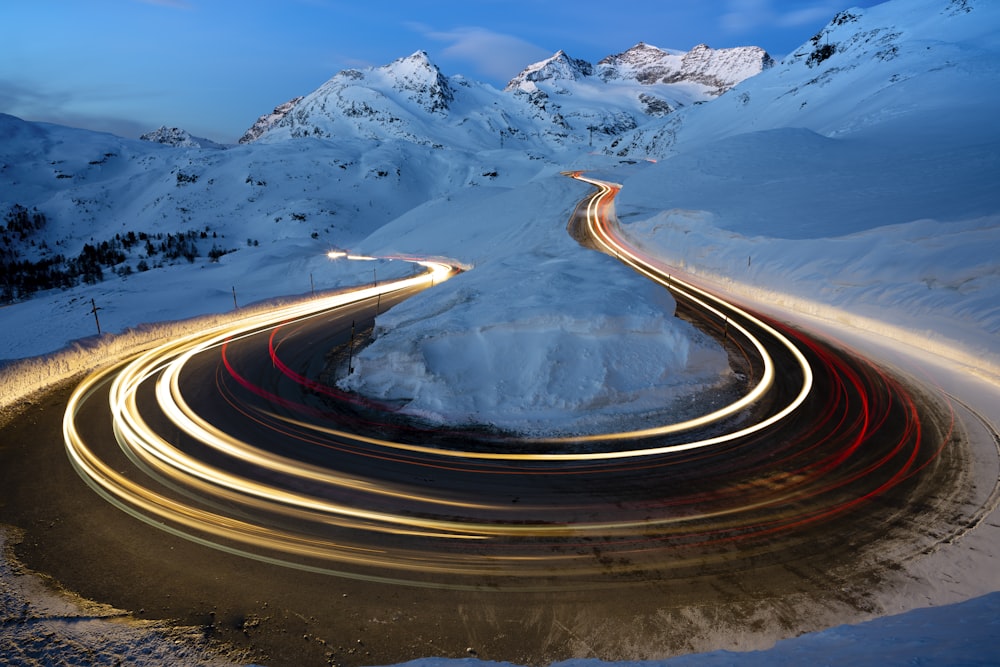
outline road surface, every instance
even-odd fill
[[[617,588],[655,576],[674,577],[742,569],[747,558],[779,562],[811,552],[825,558],[843,539],[830,540],[829,523],[878,519],[873,528],[855,528],[851,543],[875,542],[938,479],[939,457],[953,442],[951,413],[871,363],[740,307],[675,276],[627,244],[618,233],[612,203],[618,187],[578,175],[598,188],[577,217],[591,243],[671,290],[687,317],[724,344],[744,380],[733,399],[686,420],[614,433],[562,434],[530,439],[483,429],[451,430],[400,416],[392,407],[338,390],[334,380],[349,367],[359,320],[370,318],[374,288],[331,304],[311,304],[165,344],[81,384],[66,413],[64,436],[73,465],[88,484],[116,506],[151,525],[209,546],[275,564],[358,579],[443,588],[529,590]],[[429,284],[392,286],[385,306]],[[450,268],[434,266],[442,279]]]
[[[965,494],[963,433],[947,400],[862,358],[712,294],[632,247],[620,236],[614,214],[615,186],[591,180],[597,190],[580,203],[569,224],[571,234],[666,286],[677,300],[677,313],[717,338],[743,379],[729,402],[706,407],[701,417],[622,433],[560,434],[529,440],[487,428],[450,430],[403,417],[391,406],[338,391],[334,381],[349,369],[353,348],[376,311],[422,286],[375,286],[352,297],[174,341],[90,378],[69,397],[61,434],[76,473],[100,498],[68,480],[67,466],[27,444],[52,440],[44,417],[62,406],[54,399],[37,422],[15,424],[2,481],[12,486],[2,519],[28,529],[21,557],[89,597],[202,626],[213,637],[249,647],[275,665],[332,657],[342,664],[383,664],[429,655],[465,655],[468,646],[480,657],[536,663],[584,655],[609,659],[642,659],[698,649],[721,633],[788,634],[867,611],[871,591],[891,564],[934,547],[976,519],[954,509],[976,506]]]

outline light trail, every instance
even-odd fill
[[[306,370],[308,360],[365,304],[388,295],[403,296],[450,278],[457,269],[444,263],[415,259],[427,272],[281,308],[166,343],[87,378],[72,395],[64,417],[63,434],[71,462],[83,479],[109,502],[147,523],[206,545],[280,565],[362,579],[455,588],[504,587],[622,585],[621,578],[653,571],[675,575],[731,567],[736,547],[741,558],[781,557],[782,550],[809,544],[819,528],[882,496],[909,493],[950,439],[950,429],[927,423],[905,386],[864,360],[849,360],[835,350],[677,278],[618,235],[612,202],[620,187],[574,174],[598,189],[581,204],[588,236],[597,247],[668,289],[708,327],[718,327],[720,342],[741,351],[752,370],[745,394],[700,417],[624,432],[531,438],[435,428],[401,417],[386,405],[340,391]],[[96,411],[111,422],[106,431],[84,416]],[[108,391],[107,408],[97,411],[97,397]],[[374,259],[335,251],[330,258]],[[614,568],[595,548],[614,555]]]
[[[745,436],[768,427],[791,414],[804,402],[813,385],[813,373],[808,361],[795,345],[778,331],[744,310],[661,270],[656,262],[640,256],[634,248],[612,233],[609,222],[613,219],[612,202],[620,186],[584,176],[577,172],[572,177],[597,187],[599,192],[588,201],[586,222],[592,238],[597,241],[603,251],[619,259],[638,272],[676,294],[684,296],[703,310],[734,328],[750,341],[764,363],[764,374],[757,386],[740,400],[712,413],[687,422],[612,435],[616,438],[629,438],[655,436],[706,425],[732,415],[757,401],[770,387],[774,377],[774,363],[764,344],[747,330],[740,322],[723,314],[716,306],[722,306],[765,331],[794,356],[801,369],[803,378],[800,390],[789,404],[767,419],[741,430],[722,436],[684,444],[684,449],[713,445]]]

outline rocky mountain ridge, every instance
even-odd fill
[[[160,126],[160,128],[143,134],[138,138],[141,140],[177,147],[192,148],[210,148],[221,149],[226,148],[226,146],[205,138],[195,137],[185,130],[175,127]]]
[[[446,77],[423,50],[380,67],[342,70],[315,91],[280,106],[259,118],[240,143],[308,137],[332,138],[363,137],[380,140],[397,139],[424,145],[457,147],[498,146],[518,141],[554,148],[613,136],[636,128],[687,105],[712,99],[737,83],[771,66],[773,60],[759,47],[713,50],[702,44],[687,53],[667,51],[641,43],[626,52],[605,58],[597,66],[558,50],[551,58],[529,65],[502,90],[458,76]]]
[[[711,97],[717,96],[743,80],[772,67],[775,61],[764,49],[754,46],[714,49],[704,44],[699,44],[687,52],[663,49],[641,42],[624,52],[605,57],[595,65],[583,60],[575,59],[560,51],[550,58],[528,66],[508,83],[505,90],[512,91],[529,88],[528,83],[536,84],[543,81],[579,81],[592,76],[606,82],[632,82],[648,86],[659,84],[698,84],[708,88],[706,94]]]
[[[264,134],[269,128],[277,123],[287,115],[303,97],[299,96],[275,107],[272,112],[260,116],[255,122],[244,134],[237,143],[244,144],[254,141]]]
[[[669,84],[687,82],[703,85],[710,89],[713,96],[719,95],[744,80],[771,68],[775,62],[767,52],[758,47],[740,47],[715,50],[704,44],[699,44],[686,53],[677,54],[641,43],[622,54],[607,57],[598,63],[599,75],[603,80],[620,79],[634,79],[640,83],[649,85],[656,83]]]

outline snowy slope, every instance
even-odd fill
[[[408,142],[385,143],[374,147],[363,141],[329,142],[311,139],[240,146],[225,151],[171,146],[44,124],[29,123],[0,114],[0,177],[0,216],[18,205],[44,214],[47,224],[17,246],[21,259],[35,261],[57,255],[76,257],[85,244],[97,245],[123,235],[194,234],[199,258],[206,258],[213,245],[225,251],[249,252],[249,246],[314,240],[322,247],[347,247],[405,211],[428,199],[477,183],[494,183],[531,178],[542,163],[523,159],[498,172],[499,162],[488,155],[452,155],[450,150],[427,151]],[[160,253],[150,254],[143,243],[125,249],[126,261],[106,268],[108,274],[127,269],[135,273],[142,259],[151,267],[173,263]]]

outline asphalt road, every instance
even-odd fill
[[[115,433],[103,382],[75,415],[80,437],[114,483],[87,485],[66,459],[61,423],[73,386],[57,388],[0,430],[0,520],[25,531],[16,553],[26,564],[79,594],[149,617],[202,627],[207,636],[250,651],[252,659],[267,664],[384,664],[433,655],[538,664],[573,657],[646,659],[733,645],[745,637],[776,638],[869,614],[879,583],[900,561],[931,547],[969,520],[954,508],[973,507],[965,484],[968,453],[961,425],[944,398],[837,346],[699,291],[680,277],[668,276],[680,315],[720,339],[743,378],[728,403],[755,396],[732,412],[706,405],[707,420],[657,432],[525,440],[485,428],[451,431],[400,416],[390,407],[337,392],[332,381],[347,370],[352,336],[359,342],[377,307],[370,300],[325,314],[287,321],[201,349],[177,368],[175,384],[157,390],[155,380],[170,372],[164,362],[137,384],[134,407],[155,446],[148,450]],[[600,224],[614,238],[613,195],[601,189],[578,206],[569,226]],[[712,297],[710,315],[698,303]]]

